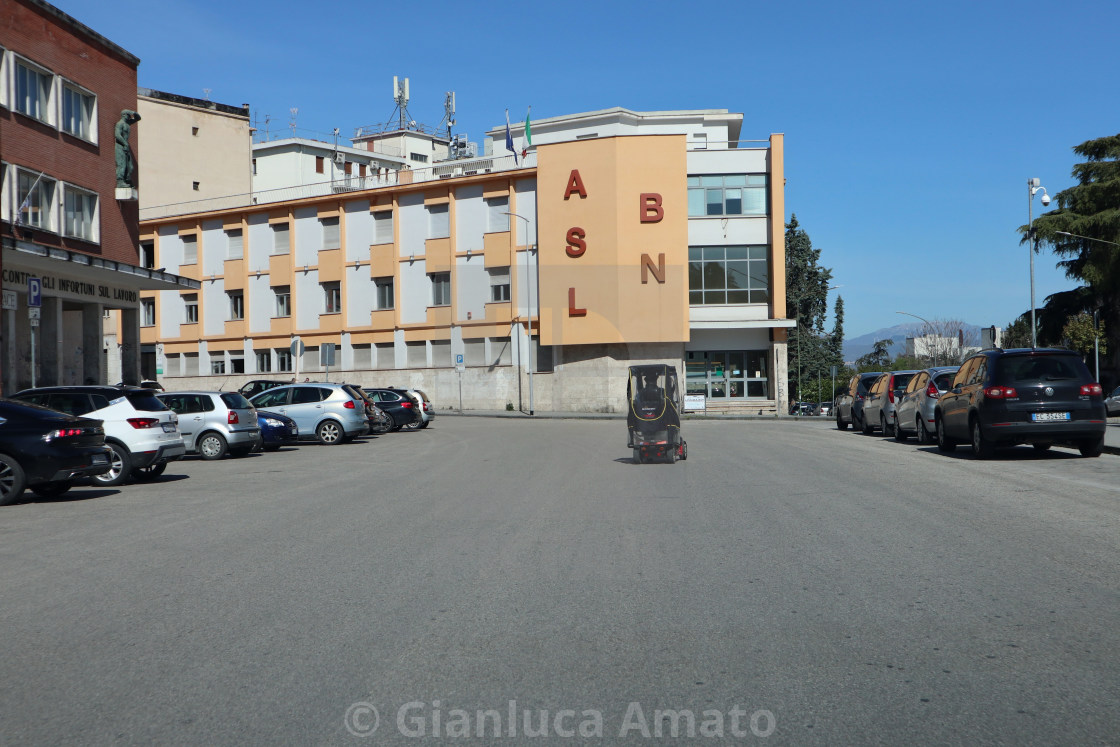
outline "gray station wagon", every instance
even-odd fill
[[[242,456],[261,447],[262,438],[255,408],[238,392],[218,392],[192,391],[161,393],[156,396],[178,415],[184,444],[188,452],[196,452],[204,459],[211,460],[220,459],[228,453],[234,456]]]

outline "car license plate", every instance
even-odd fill
[[[162,424],[163,431],[169,433],[175,432],[177,429],[177,425],[174,423],[166,422]]]
[[[1032,413],[1032,421],[1036,422],[1069,421],[1071,417],[1069,412],[1046,412],[1042,413]]]
[[[100,465],[108,463],[108,459],[107,455],[103,454],[96,454],[91,456],[91,465]]]

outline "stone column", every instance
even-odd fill
[[[772,386],[778,415],[788,414],[789,405],[787,385],[788,379],[788,369],[787,342],[774,342],[772,346],[774,361]]]
[[[102,361],[104,340],[103,309],[101,304],[91,303],[82,305],[82,376],[81,380],[83,384],[94,384],[117,383],[102,381]],[[110,355],[116,354],[114,350],[110,350]]]
[[[122,382],[128,385],[137,385],[140,381],[140,317],[138,308],[127,308],[121,310],[121,362]]]
[[[63,337],[63,326],[62,299],[57,297],[41,297],[41,315],[37,341],[40,348],[40,368],[37,383],[40,386],[62,385]]]

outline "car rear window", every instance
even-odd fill
[[[252,407],[248,400],[239,393],[230,392],[220,394],[221,399],[229,409],[248,409]]]
[[[938,390],[942,391],[946,391],[951,388],[955,373],[956,372],[947,372],[938,375],[935,377],[934,382]]]
[[[131,405],[136,409],[140,411],[156,412],[165,411],[169,409],[152,391],[146,391],[142,392],[129,392],[124,395]]]
[[[1000,358],[997,370],[997,381],[1004,385],[1038,383],[1048,381],[1069,381],[1088,382],[1092,380],[1088,369],[1077,355],[1017,355]]]
[[[867,393],[870,385],[878,378],[880,374],[871,374],[860,378],[858,385],[858,393],[863,394]]]
[[[896,392],[905,389],[907,385],[914,375],[913,373],[907,373],[905,374],[895,374],[893,377],[893,385]]]

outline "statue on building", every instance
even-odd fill
[[[121,119],[115,124],[114,134],[116,147],[115,152],[117,188],[134,189],[134,180],[136,160],[131,150],[129,140],[132,126],[142,118],[136,111],[125,109],[121,111]]]

